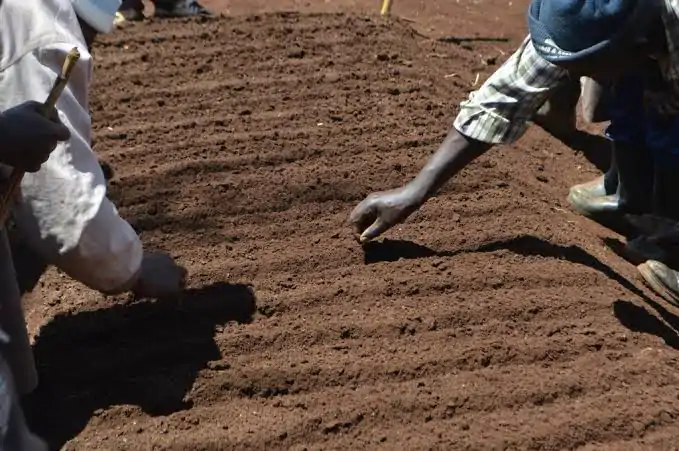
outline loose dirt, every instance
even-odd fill
[[[575,449],[671,449],[679,435],[678,311],[644,290],[633,269],[604,244],[615,244],[614,234],[568,211],[565,201],[568,185],[595,177],[608,148],[599,137],[583,133],[571,149],[533,126],[516,146],[496,148],[467,168],[406,223],[389,232],[385,240],[360,249],[345,222],[350,211],[368,192],[398,186],[411,178],[446,135],[461,99],[506,57],[507,44],[442,42],[420,36],[407,22],[346,14],[281,13],[219,19],[145,23],[128,27],[102,39],[95,49],[96,69],[92,100],[96,152],[114,168],[110,194],[150,247],[170,251],[190,270],[191,288],[180,301],[105,299],[51,269],[26,301],[42,385],[27,405],[31,424],[55,446],[70,449]]]

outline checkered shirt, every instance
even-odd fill
[[[454,123],[454,127],[465,136],[483,142],[494,144],[506,144],[514,142],[524,134],[528,123],[546,100],[563,84],[568,82],[569,75],[567,71],[550,63],[538,55],[529,37],[526,37],[516,52],[477,90],[471,93],[468,99],[460,103],[460,111]],[[679,0],[662,0],[662,17],[666,32],[668,53],[658,61],[663,83],[661,87],[645,94],[645,99],[649,107],[667,115],[679,115]]]

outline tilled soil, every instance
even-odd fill
[[[461,101],[499,62],[462,43],[432,41],[414,33],[406,22],[342,14],[301,14],[287,13],[223,19],[147,23],[130,26],[103,39],[95,48],[96,70],[92,101],[97,153],[113,167],[110,194],[150,247],[170,251],[190,270],[190,288],[180,301],[104,299],[51,269],[27,303],[42,384],[27,408],[32,425],[56,447],[71,449],[573,449],[676,449],[679,410],[677,310],[645,291],[633,269],[604,244],[615,244],[615,235],[569,211],[564,200],[569,184],[591,179],[598,171],[587,159],[598,160],[607,147],[599,137],[583,134],[574,151],[533,126],[517,146],[496,148],[467,168],[403,225],[389,232],[386,239],[361,249],[346,223],[349,212],[368,192],[395,187],[410,179],[443,139]]]

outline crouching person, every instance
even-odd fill
[[[26,244],[50,264],[55,265],[70,276],[91,288],[112,295],[130,291],[141,297],[162,297],[178,294],[185,285],[186,271],[167,254],[144,251],[140,239],[129,223],[122,218],[106,194],[106,183],[103,172],[91,147],[92,130],[88,99],[93,66],[90,50],[96,34],[111,31],[115,14],[120,4],[120,0],[2,0],[0,7],[0,93],[0,109],[6,109],[29,100],[45,101],[69,51],[76,46],[82,56],[56,105],[60,120],[71,131],[69,140],[59,144],[38,172],[26,174],[21,184],[20,195],[13,212],[13,219],[19,234]],[[19,391],[24,394],[32,390],[35,384],[28,384]]]

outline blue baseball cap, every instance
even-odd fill
[[[528,10],[528,26],[532,42],[539,55],[553,63],[575,63],[599,56],[617,48],[617,45],[631,38],[643,36],[654,19],[658,17],[657,0],[532,0]]]

